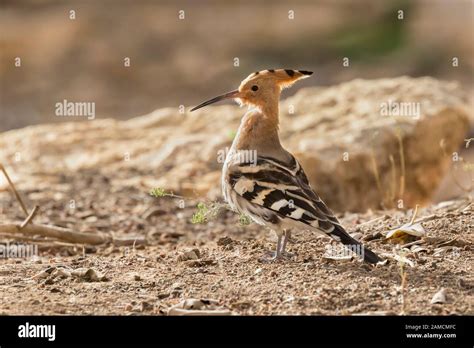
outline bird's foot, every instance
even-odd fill
[[[261,257],[259,261],[263,263],[270,263],[279,261],[283,260],[287,260],[292,258],[295,257],[295,254],[284,251],[280,253],[272,252],[268,252],[262,257]]]
[[[283,257],[280,253],[272,252],[268,252],[258,260],[263,263],[269,263],[276,262],[282,259]]]
[[[281,253],[281,257],[283,258],[290,259],[296,256],[296,254],[284,251],[282,252]]]

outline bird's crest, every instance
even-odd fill
[[[244,83],[251,80],[264,79],[269,79],[274,80],[276,84],[280,86],[283,89],[291,86],[297,81],[308,77],[314,73],[310,71],[301,70],[287,69],[268,69],[266,70],[258,71],[251,74],[242,82]]]
[[[246,104],[258,107],[262,107],[270,102],[277,103],[281,89],[289,87],[298,80],[306,78],[313,74],[312,72],[303,70],[283,69],[269,69],[256,72],[249,75],[246,79],[242,81],[238,89],[231,91],[208,100],[191,109],[193,111],[214,103],[227,99],[233,99],[237,101],[241,104]]]

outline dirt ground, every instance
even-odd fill
[[[80,246],[40,243],[39,256],[31,259],[0,258],[0,315],[26,314],[163,315],[173,305],[190,298],[215,299],[219,307],[237,315],[299,315],[405,314],[427,315],[473,314],[474,286],[472,245],[474,228],[473,207],[467,199],[442,203],[434,207],[418,209],[417,219],[424,219],[425,237],[395,241],[384,240],[386,231],[410,221],[413,211],[380,211],[363,214],[346,214],[340,217],[347,229],[374,251],[389,259],[388,263],[374,267],[355,260],[335,260],[324,257],[329,239],[302,231],[293,233],[294,242],[289,245],[289,251],[296,255],[291,259],[273,263],[260,262],[262,255],[275,247],[275,236],[257,224],[240,225],[238,215],[224,210],[206,224],[192,224],[191,220],[199,200],[185,200],[183,208],[179,198],[166,197],[154,198],[148,194],[149,188],[132,188],[117,184],[116,177],[130,178],[138,173],[120,172],[114,178],[95,172],[84,172],[52,178],[47,190],[21,191],[29,207],[41,206],[35,222],[69,227],[79,231],[96,231],[121,236],[139,236],[148,238],[148,245],[131,247],[101,246]],[[0,192],[0,221],[20,223],[24,217],[17,203],[9,192]],[[69,276],[72,271],[83,268],[96,270],[100,278]],[[446,303],[430,304],[432,297],[443,287],[446,291]],[[401,265],[390,257],[402,254],[414,263]],[[184,260],[186,252],[197,248],[198,259]],[[0,234],[2,243],[9,241],[7,234]],[[413,243],[400,252],[400,245]],[[59,276],[55,270],[67,270]]]

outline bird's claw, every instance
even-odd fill
[[[288,259],[292,258],[296,256],[296,254],[292,253],[290,253],[285,251],[281,253],[281,257],[283,258],[287,258]]]
[[[282,259],[282,255],[278,253],[274,252],[267,252],[266,255],[260,258],[259,261],[263,263],[269,263],[278,261]]]
[[[280,253],[272,252],[268,252],[267,255],[260,258],[260,262],[264,263],[268,263],[275,262],[285,259],[290,259],[294,257],[296,255],[295,254],[284,251]]]

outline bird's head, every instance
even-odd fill
[[[301,70],[279,69],[275,70],[271,69],[257,72],[251,74],[245,79],[241,83],[238,89],[210,99],[191,109],[193,111],[203,107],[225,99],[236,99],[239,103],[263,108],[265,103],[278,101],[279,96],[282,89],[289,87],[298,80],[306,78],[310,76],[313,72]]]

